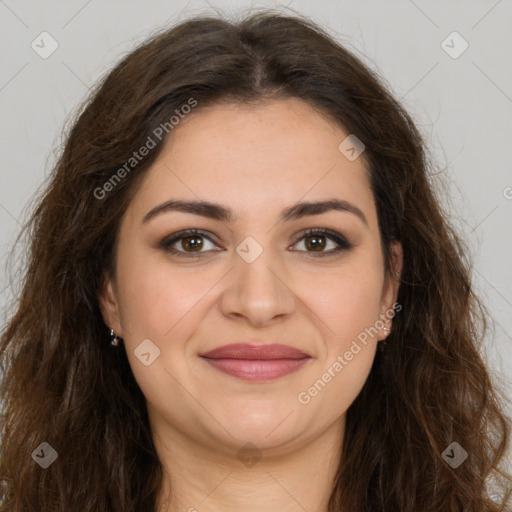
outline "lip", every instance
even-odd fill
[[[255,360],[298,359],[310,356],[299,350],[289,346],[275,343],[271,344],[263,344],[235,343],[221,346],[200,355],[200,356],[215,359],[236,359]]]
[[[256,381],[265,381],[279,378],[297,371],[312,358],[309,355],[292,347],[280,344],[257,345],[245,343],[237,343],[219,347],[205,353],[199,354],[201,358],[217,370],[243,380]]]

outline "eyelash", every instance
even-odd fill
[[[338,244],[338,248],[325,252],[315,253],[311,251],[296,251],[301,252],[309,253],[314,257],[325,257],[335,255],[342,251],[351,249],[353,246],[340,234],[330,230],[322,228],[307,229],[298,240],[292,245],[295,245],[303,239],[309,237],[321,235]],[[197,252],[192,252],[180,251],[171,247],[177,242],[192,235],[200,236],[209,240],[210,242],[215,243],[206,233],[196,229],[188,229],[165,237],[159,244],[161,248],[179,257],[188,258],[193,258],[202,257],[209,251]]]

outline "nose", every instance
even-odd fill
[[[224,315],[249,323],[254,327],[261,327],[270,323],[282,321],[294,311],[297,299],[292,289],[289,278],[270,250],[264,250],[256,260],[249,263],[235,253],[234,258],[234,268],[228,275],[228,283],[221,300],[221,308]]]

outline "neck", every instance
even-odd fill
[[[248,446],[244,449],[237,451],[227,447],[198,444],[181,432],[173,429],[167,424],[165,430],[161,429],[156,432],[153,424],[155,446],[164,470],[164,481],[158,499],[157,512],[240,512],[266,512],[270,510],[279,510],[283,512],[326,512],[339,462],[343,438],[345,415],[325,431],[309,440],[305,440],[287,449],[283,446],[260,450]]]

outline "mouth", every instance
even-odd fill
[[[245,343],[239,343],[223,346],[199,355],[207,363],[220,372],[248,381],[265,381],[277,379],[297,371],[305,365],[311,358],[308,354],[289,346],[279,344],[263,345],[253,345]]]

